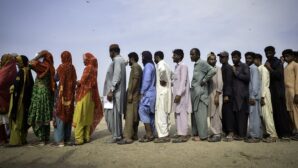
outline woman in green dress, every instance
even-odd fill
[[[33,88],[30,108],[29,109],[28,124],[33,127],[34,134],[39,138],[40,145],[44,145],[48,143],[50,136],[50,122],[52,118],[52,114],[54,101],[55,85],[54,77],[55,71],[53,64],[53,58],[51,53],[45,50],[44,50],[39,53],[37,57],[30,61],[30,66],[37,74]]]
[[[16,61],[19,68],[19,70],[15,79],[14,83],[10,88],[11,94],[10,111],[9,115],[10,133],[10,138],[9,145],[12,146],[16,146],[23,145],[27,143],[26,139],[27,135],[27,132],[29,127],[27,123],[29,107],[31,102],[31,97],[33,85],[34,81],[32,76],[31,71],[29,68],[29,62],[27,57],[23,55],[16,57]]]

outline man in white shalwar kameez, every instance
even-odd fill
[[[170,121],[170,114],[172,110],[172,97],[171,84],[171,80],[172,72],[168,64],[163,60],[164,56],[163,52],[159,51],[157,51],[154,55],[154,60],[157,66],[156,71],[156,96],[155,117],[155,125],[158,137],[154,142],[157,143],[161,143],[168,142],[170,141],[169,134],[171,124]]]
[[[272,106],[270,88],[269,90],[270,82],[270,74],[267,68],[263,65],[262,64],[262,57],[260,54],[256,54],[254,60],[255,65],[258,67],[260,73],[261,79],[261,114],[265,130],[265,133],[269,135],[267,138],[263,139],[263,142],[271,143],[272,142],[276,142],[276,141],[278,137],[276,131],[274,122],[273,117],[273,111]]]

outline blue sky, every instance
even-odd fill
[[[111,43],[118,43],[121,48],[121,53],[126,59],[129,52],[134,51],[140,54],[144,50],[156,51],[161,49],[165,54],[165,60],[174,68],[171,57],[173,48],[182,48],[185,53],[184,63],[189,64],[190,75],[192,75],[192,64],[189,57],[189,50],[194,47],[201,49],[202,59],[206,59],[206,55],[211,51],[218,53],[223,50],[230,52],[236,49],[242,52],[253,51],[263,54],[264,46],[271,45],[276,47],[279,56],[283,49],[290,48],[298,50],[298,23],[297,0],[193,0],[50,0],[0,0],[0,54],[13,52],[26,55],[31,59],[40,50],[47,49],[54,55],[56,68],[60,63],[60,55],[62,51],[69,50],[73,56],[73,62],[77,69],[78,76],[81,76],[83,70],[82,53],[91,52],[99,59],[99,74],[98,78],[100,91],[102,94],[103,83],[107,67],[111,61],[109,57],[108,48]]]

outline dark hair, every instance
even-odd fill
[[[139,59],[137,52],[136,54],[136,52],[132,52],[128,54],[128,55],[129,58],[133,58],[137,63]]]
[[[297,59],[298,57],[298,51],[294,51],[294,55]]]
[[[265,47],[264,51],[266,52],[271,51],[275,52],[275,48],[272,46],[269,46]]]
[[[248,56],[252,56],[253,59],[255,57],[255,53],[253,52],[246,52],[245,54],[245,58]]]
[[[258,53],[257,52],[254,56],[254,59],[260,59],[262,62],[262,55]]]
[[[118,47],[114,47],[109,49],[111,50],[109,51],[117,53],[118,55],[120,52],[120,48]]]
[[[184,53],[182,49],[176,49],[172,52],[175,54],[180,56],[181,57],[181,61],[184,57]]]
[[[288,55],[293,55],[294,53],[292,49],[285,49],[282,53],[283,56],[287,55],[290,54]]]
[[[198,48],[194,48],[190,50],[194,50],[197,55],[200,56],[201,54],[200,55],[200,50]]]
[[[241,52],[237,50],[234,50],[231,54],[232,56],[237,55],[240,57],[241,57]]]
[[[155,52],[154,56],[158,56],[160,59],[164,59],[164,53],[162,51],[159,51]]]

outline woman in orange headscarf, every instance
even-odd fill
[[[33,88],[30,108],[29,109],[28,124],[32,126],[35,134],[39,139],[41,144],[45,144],[49,141],[50,133],[50,122],[52,118],[52,114],[54,101],[55,83],[54,79],[55,71],[53,64],[53,58],[51,53],[45,50],[44,50],[39,53],[37,57],[30,61],[30,66],[37,74]]]
[[[72,122],[74,110],[74,104],[76,83],[77,77],[75,68],[72,63],[72,57],[70,52],[68,51],[64,51],[61,55],[61,60],[62,62],[57,69],[57,73],[56,75],[59,80],[58,92],[58,96],[56,102],[56,108],[54,112],[54,116],[53,118],[55,130],[54,133],[54,138],[56,143],[59,143],[56,145],[63,146],[70,142]]]
[[[0,145],[2,145],[7,142],[7,135],[5,127],[8,123],[9,122],[8,117],[7,115],[9,111],[10,95],[10,86],[13,85],[14,79],[15,79],[17,74],[15,58],[10,54],[4,54],[1,58],[0,78]]]
[[[75,128],[75,144],[80,145],[84,143],[90,142],[90,136],[95,129],[97,125],[103,117],[103,110],[98,91],[97,77],[97,73],[98,66],[97,59],[90,53],[85,53],[83,56],[85,67],[83,74],[81,78],[77,83],[76,102],[77,102],[74,114],[73,121],[73,125]]]

